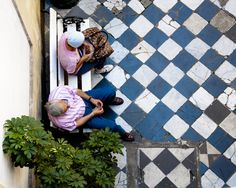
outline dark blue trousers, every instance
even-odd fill
[[[104,115],[100,115],[93,118],[87,122],[85,127],[99,129],[103,129],[108,128],[112,131],[117,132],[121,135],[122,135],[126,132],[125,131],[121,126],[116,124],[114,120],[107,119],[102,116]],[[103,87],[105,88],[101,88],[93,89],[92,90],[85,92],[90,96],[91,96],[96,99],[100,99],[103,103],[104,106],[109,104],[113,100],[116,95],[115,91],[113,88],[109,87]],[[84,100],[84,101],[86,105],[85,115],[86,115],[90,114],[95,106],[90,102],[86,100]]]
[[[93,68],[95,68],[99,69],[103,68],[103,67],[105,63],[106,58],[101,58],[101,59],[91,62],[85,62],[82,66],[77,73],[77,75],[81,75],[89,71]]]

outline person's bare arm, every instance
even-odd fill
[[[91,113],[87,115],[76,120],[76,126],[79,127],[83,126],[86,122],[93,118],[93,117],[103,114],[104,112],[103,108],[99,108],[95,107]]]
[[[86,54],[82,56],[79,61],[76,65],[76,67],[74,73],[78,72],[77,71],[81,66],[82,65],[90,59],[90,55],[88,54]]]
[[[85,54],[86,54],[90,55],[90,59],[89,60],[91,59],[94,53],[94,49],[93,45],[85,41],[83,44],[85,50]]]
[[[83,64],[88,61],[92,58],[94,52],[94,48],[93,47],[90,43],[86,42],[84,42],[83,45],[83,47],[82,47],[85,51],[85,53],[80,59],[76,66],[74,73],[78,72],[77,71],[81,66]]]

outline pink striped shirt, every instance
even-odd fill
[[[60,116],[54,117],[49,114],[48,115],[50,120],[57,126],[61,128],[66,130],[71,131],[77,128],[76,124],[76,120],[82,117],[84,117],[83,116],[85,112],[85,104],[83,100],[80,96],[77,95],[77,89],[75,89],[69,86],[59,86],[51,92],[49,96],[48,101],[56,99],[63,99],[67,100],[70,107],[68,109],[64,114]]]

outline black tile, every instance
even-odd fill
[[[197,181],[197,179],[195,179],[192,181],[191,182],[186,188],[195,188],[199,187]]]
[[[217,127],[215,131],[209,136],[211,137],[208,137],[208,142],[212,145],[219,151],[222,153],[224,153],[232,144],[235,140],[235,139],[224,131],[221,127]]]
[[[127,174],[127,170],[126,166],[122,169],[120,170],[124,173]]]
[[[212,105],[211,105],[205,110],[205,114],[212,119],[215,123],[220,124],[230,113],[230,111],[221,103],[217,100],[215,100]]]
[[[147,165],[152,161],[145,155],[147,154],[145,154],[140,150],[139,156],[140,158],[139,165],[140,163],[139,168],[144,169],[146,165]]]
[[[146,184],[142,182],[143,183],[141,183],[137,186],[140,188],[149,188]]]
[[[74,6],[66,15],[65,17],[77,17],[84,18],[85,19],[89,17],[82,9],[77,6]]]
[[[129,105],[128,107],[121,115],[121,116],[127,123],[133,127],[134,127],[145,118],[146,114],[143,110],[138,107],[135,103],[131,103],[130,107]]]
[[[193,170],[197,169],[196,153],[196,152],[195,151],[191,153],[182,163],[187,169]],[[197,175],[195,174],[194,174],[195,176]]]
[[[207,154],[207,146],[206,141],[200,145],[199,149],[201,154]]]
[[[236,43],[236,24],[232,27],[231,28],[229,31],[227,31],[225,35],[229,38],[234,42]]]
[[[191,184],[198,176],[197,167],[196,155],[196,152],[195,151],[191,153],[182,163],[186,168],[190,170],[190,180]]]
[[[180,163],[173,155],[168,149],[165,149],[162,153],[153,160],[154,164],[157,165],[162,172],[167,175],[168,174]]]
[[[213,164],[210,168],[215,174],[225,182],[227,182],[231,176],[235,173],[236,169],[236,166],[230,161],[232,160],[225,158],[227,157],[221,156],[213,163]]]
[[[176,188],[176,186],[166,177],[156,186],[154,187],[156,188]]]
[[[98,5],[96,10],[92,15],[91,17],[102,27],[104,27],[115,17],[113,13],[104,6],[100,5]]]
[[[215,161],[220,157],[220,154],[209,154],[208,157],[209,162],[209,166],[211,166],[214,162]]]

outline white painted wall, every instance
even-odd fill
[[[30,65],[30,47],[19,18],[12,2],[12,0],[0,0],[0,70],[0,102],[1,106],[0,111],[0,187],[2,186],[6,188],[23,188],[28,186],[28,169],[26,168],[22,169],[13,167],[10,160],[7,156],[3,154],[2,149],[2,144],[4,133],[3,129],[3,125],[6,119],[13,117],[24,115],[29,115],[29,99]]]

